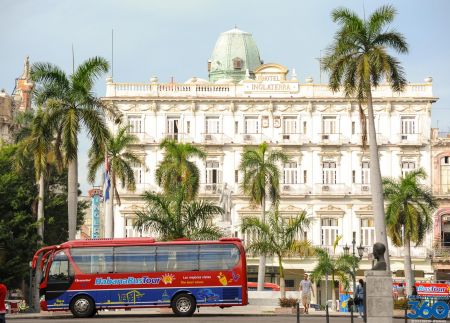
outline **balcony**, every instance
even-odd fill
[[[351,191],[347,185],[342,183],[332,184],[320,183],[318,183],[314,185],[314,194],[321,195],[334,195],[347,194],[351,193]]]
[[[263,135],[260,133],[242,133],[241,135],[240,133],[241,141],[247,144],[259,144],[263,142]]]
[[[284,133],[280,135],[279,143],[290,145],[300,145],[306,142],[307,142],[306,137],[304,134],[296,133]]]
[[[219,183],[201,183],[199,187],[199,194],[202,195],[218,195],[222,192],[221,191],[223,184]]]
[[[447,197],[448,196],[450,196],[450,184],[440,184],[442,185],[433,184],[433,192],[435,195],[439,195]]]
[[[339,133],[319,133],[318,143],[321,145],[341,145],[343,140],[343,136]]]
[[[192,143],[194,142],[194,138],[189,134],[181,133],[182,132],[179,132],[175,133],[163,133],[163,137],[166,139],[169,139],[174,140],[178,142],[188,143]]]
[[[149,133],[142,132],[138,133],[132,132],[129,134],[134,136],[139,140],[134,144],[142,144],[155,143],[156,141],[156,139],[148,134]]]
[[[311,187],[305,184],[286,184],[282,183],[281,185],[280,183],[281,194],[286,195],[297,195],[310,194],[311,192]]]
[[[400,145],[409,145],[407,146],[421,145],[425,143],[424,139],[422,135],[422,134],[417,133],[409,134],[405,134],[401,133],[403,134],[398,134],[396,137],[397,143]]]
[[[352,184],[352,194],[359,195],[370,195],[371,189],[370,184]]]
[[[205,144],[209,144],[213,145],[222,144],[232,141],[229,138],[222,133],[203,133],[201,134],[204,145]]]

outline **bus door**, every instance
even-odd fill
[[[73,282],[74,278],[73,272],[69,261],[67,256],[63,251],[59,251],[53,255],[50,266],[48,270],[47,279],[47,286],[45,292],[45,296],[49,309],[66,308],[69,306],[70,299],[69,298],[67,292]]]

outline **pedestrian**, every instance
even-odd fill
[[[6,322],[5,313],[6,315],[6,310],[5,301],[7,292],[7,288],[4,284],[0,283],[0,323],[4,323]]]
[[[397,290],[398,298],[398,300],[403,300],[405,297],[405,290],[403,286],[403,283],[399,283]]]
[[[364,315],[364,283],[363,279],[359,279],[359,283],[357,287],[356,286],[355,297],[355,304],[357,307],[359,315],[359,317],[363,317]]]
[[[416,286],[413,286],[412,288],[412,292],[411,297],[413,298],[417,298],[418,296],[418,294]]]
[[[311,292],[314,297],[314,291],[312,288],[312,284],[310,280],[308,280],[308,276],[305,272],[304,277],[304,278],[300,283],[299,289],[301,293],[301,298],[304,309],[305,314],[308,314],[310,304],[311,300]]]

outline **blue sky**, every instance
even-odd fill
[[[252,33],[264,61],[280,63],[290,69],[295,68],[300,81],[311,75],[315,81],[319,81],[319,67],[316,58],[330,42],[337,27],[330,20],[330,12],[335,7],[346,6],[363,15],[363,0],[294,0],[288,1],[240,0],[129,0],[125,1],[115,0],[0,0],[0,31],[0,89],[4,88],[10,93],[14,86],[14,79],[21,74],[24,57],[29,55],[31,62],[42,61],[53,62],[70,73],[72,64],[71,48],[74,44],[76,64],[89,57],[99,55],[111,60],[111,30],[114,29],[114,80],[120,82],[148,82],[152,75],[157,75],[161,81],[169,81],[172,76],[176,81],[183,82],[193,76],[207,78],[207,62],[219,33],[237,26],[241,29]],[[398,9],[399,15],[392,26],[405,35],[410,45],[410,53],[399,57],[403,64],[410,82],[422,82],[426,76],[433,76],[433,93],[441,99],[433,106],[432,119],[434,128],[438,123],[441,131],[450,131],[450,43],[448,39],[450,31],[450,0],[411,0],[383,1],[365,0],[366,15],[382,4],[391,3]],[[79,180],[84,194],[89,186],[84,171],[87,160],[88,140],[83,136],[79,150],[80,176]],[[105,82],[102,78],[96,88],[97,94],[102,97],[105,92]]]

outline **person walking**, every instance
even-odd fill
[[[0,283],[0,323],[4,323],[6,322],[5,313],[6,315],[6,310],[5,301],[7,293],[7,288],[4,284]]]
[[[314,291],[312,288],[312,284],[310,280],[308,280],[308,276],[305,272],[304,277],[304,278],[300,283],[299,289],[301,293],[301,298],[304,309],[305,314],[308,314],[310,302],[311,302],[311,292],[314,297]]]
[[[359,279],[359,283],[357,287],[356,286],[355,297],[355,304],[357,307],[359,315],[359,317],[363,317],[364,315],[364,283],[363,279]]]

